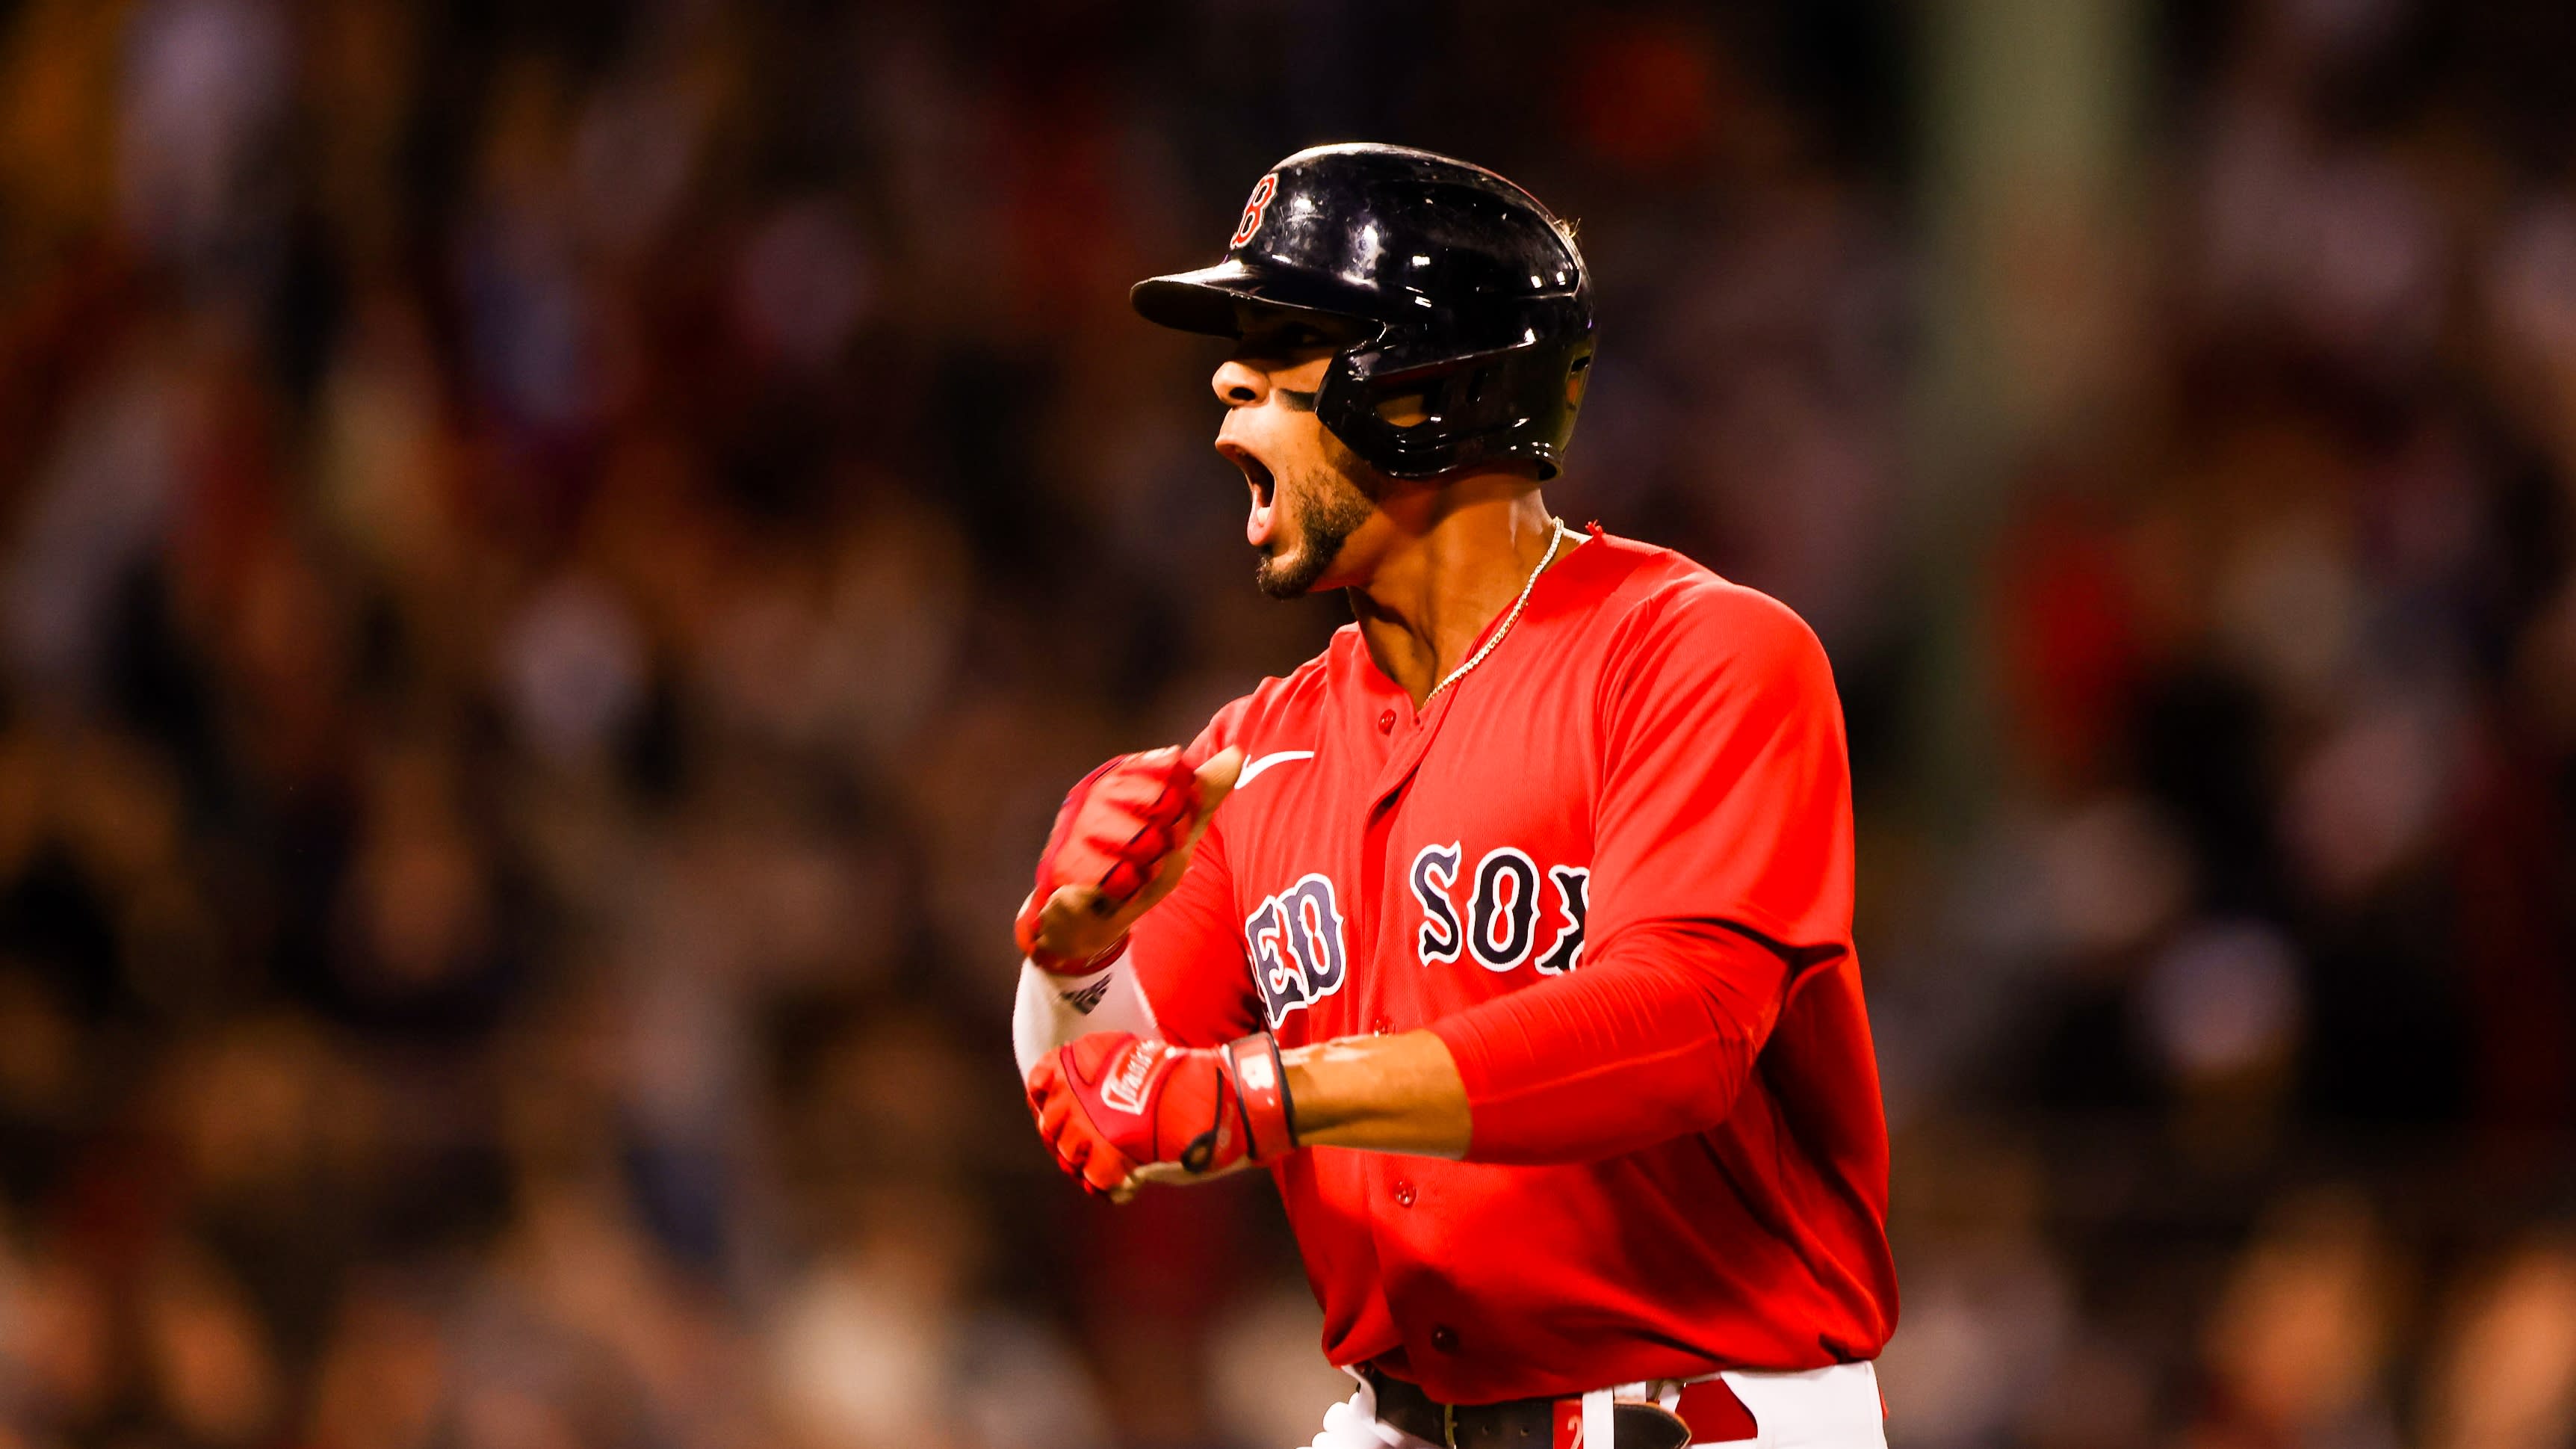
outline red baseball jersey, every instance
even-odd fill
[[[1346,626],[1319,657],[1220,710],[1192,753],[1241,746],[1248,762],[1181,885],[1138,924],[1129,960],[1161,1031],[1179,1044],[1212,1045],[1267,1027],[1286,1046],[1417,1028],[1497,1034],[1494,1002],[1526,991],[1531,1006],[1618,961],[1656,981],[1677,961],[1707,974],[1742,1054],[1676,1048],[1670,1061],[1551,1062],[1550,1100],[1577,1103],[1575,1147],[1522,1147],[1540,1160],[1485,1161],[1485,1103],[1466,1162],[1319,1147],[1294,1153],[1273,1169],[1325,1319],[1323,1351],[1338,1366],[1372,1362],[1448,1402],[1475,1403],[1728,1369],[1801,1370],[1874,1357],[1894,1325],[1897,1293],[1884,1233],[1888,1146],[1851,932],[1852,828],[1841,716],[1822,649],[1794,613],[1670,551],[1595,533],[1539,578],[1521,616],[1489,657],[1418,711]],[[1629,1068],[1706,1081],[1707,1122],[1638,1121],[1618,1073]],[[1503,1018],[1501,1051],[1535,1038]],[[1743,948],[1691,953],[1695,939]]]

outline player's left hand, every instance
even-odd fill
[[[1294,1148],[1285,1083],[1275,1043],[1259,1033],[1214,1049],[1185,1048],[1123,1032],[1100,1032],[1081,1037],[1042,1058],[1029,1073],[1026,1093],[1042,1137],[1056,1153],[1059,1164],[1088,1190],[1123,1200],[1143,1181],[1196,1181],[1275,1160]]]
[[[1230,746],[1193,768],[1178,746],[1117,757],[1092,772],[1067,795],[1039,861],[1035,889],[1022,904],[1014,926],[1019,947],[1032,963],[1049,972],[1078,976],[1114,962],[1136,920],[1177,886],[1216,810],[1232,789],[1245,759],[1241,748]]]

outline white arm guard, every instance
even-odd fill
[[[1055,976],[1024,960],[1015,1004],[1013,1030],[1015,1056],[1023,1080],[1041,1057],[1078,1037],[1097,1031],[1126,1031],[1142,1036],[1159,1035],[1159,1027],[1124,958],[1103,970],[1080,977]]]

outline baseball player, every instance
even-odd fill
[[[1677,1449],[1693,1444],[1883,1446],[1873,1360],[1895,1322],[1883,1115],[1851,931],[1853,850],[1844,731],[1826,657],[1789,609],[1665,549],[1559,524],[1540,499],[1572,432],[1594,346],[1588,277],[1571,230],[1523,190],[1485,169],[1404,147],[1345,144],[1296,153],[1256,182],[1221,263],[1139,283],[1132,304],[1153,323],[1234,339],[1212,382],[1226,413],[1215,446],[1246,475],[1258,586],[1278,598],[1343,588],[1357,615],[1317,658],[1222,708],[1194,743],[1110,760],[1069,793],[1016,926],[1025,956],[1015,1042],[1041,1136],[1087,1188],[1112,1195],[1261,1165],[1275,1175],[1324,1316],[1323,1350],[1360,1388],[1328,1413],[1318,1449]]]

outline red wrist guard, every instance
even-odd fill
[[[1223,1048],[1227,1071],[1233,1081],[1251,1158],[1258,1164],[1265,1164],[1295,1149],[1296,1144],[1283,1060],[1275,1039],[1265,1031],[1239,1038]]]

